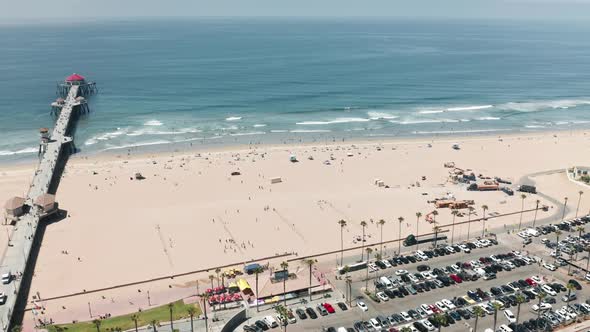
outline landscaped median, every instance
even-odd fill
[[[80,322],[71,324],[59,324],[47,326],[48,332],[78,332],[115,331],[126,330],[135,328],[134,315],[137,315],[137,326],[139,327],[153,324],[153,322],[166,322],[170,321],[170,306],[168,304],[142,311],[137,313],[114,317],[100,320],[98,328],[97,323],[93,321]],[[202,312],[198,304],[186,304],[181,300],[172,303],[172,314],[173,320],[177,320],[186,318],[190,318],[190,308],[194,309],[193,317],[198,317]]]

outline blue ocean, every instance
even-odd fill
[[[126,152],[131,149],[149,148],[171,150],[191,146],[338,141],[353,139],[383,139],[397,137],[426,137],[446,135],[473,135],[589,128],[590,119],[590,22],[412,20],[387,19],[204,19],[152,20],[0,25],[0,162],[35,159],[39,138],[38,127],[52,127],[54,120],[50,113],[50,103],[55,100],[55,85],[69,74],[78,73],[97,83],[100,93],[91,98],[91,113],[79,118],[75,141],[80,153]]]

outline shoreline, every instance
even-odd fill
[[[275,143],[227,143],[200,145],[187,145],[186,142],[139,146],[126,148],[77,153],[70,156],[68,162],[93,161],[112,161],[126,157],[134,160],[139,159],[151,158],[170,154],[184,156],[196,153],[221,153],[232,152],[241,153],[258,149],[280,150],[285,149],[297,149],[309,147],[331,147],[341,145],[356,145],[361,146],[375,144],[382,144],[387,145],[398,144],[402,145],[419,143],[426,144],[431,143],[471,141],[497,139],[504,138],[508,139],[516,137],[531,138],[568,133],[572,135],[585,135],[590,133],[590,127],[585,129],[553,130],[543,130],[526,132],[510,131],[501,131],[483,132],[472,135],[464,135],[444,134],[432,136],[389,136],[366,138],[356,137],[346,138],[342,137],[321,141],[308,141]],[[26,160],[0,161],[0,172],[13,169],[31,168],[36,167],[38,159],[32,158]],[[160,145],[162,149],[155,148]]]

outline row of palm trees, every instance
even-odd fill
[[[196,312],[196,308],[192,305],[187,307],[187,312],[190,317],[191,332],[194,332],[194,327],[193,323]],[[174,331],[174,320],[173,316],[174,308],[174,303],[169,303],[167,306],[169,310],[170,318],[170,323],[171,331]],[[130,316],[130,318],[134,324],[135,332],[138,332],[138,325],[140,321],[140,313],[136,313]],[[206,294],[201,295],[203,299],[203,305],[205,316],[205,324],[206,326],[205,331],[208,331],[207,323],[206,304],[206,300],[209,296],[205,293]],[[100,328],[102,324],[102,320],[98,319],[94,319],[92,323],[98,332],[100,332]],[[148,325],[152,326],[154,332],[158,331],[157,330],[158,320],[152,319]],[[114,330],[117,331],[121,331],[121,328],[115,327]]]

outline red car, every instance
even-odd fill
[[[462,278],[455,274],[451,274],[450,277],[452,279],[457,283],[462,283]]]
[[[534,287],[535,286],[538,284],[533,280],[530,278],[528,278],[524,280],[529,284],[529,285]]]
[[[429,305],[429,307],[433,312],[434,313],[440,313],[442,312],[437,306],[433,305]]]
[[[330,314],[335,313],[335,311],[333,307],[330,305],[332,304],[326,303],[321,304],[323,305],[323,306]]]

